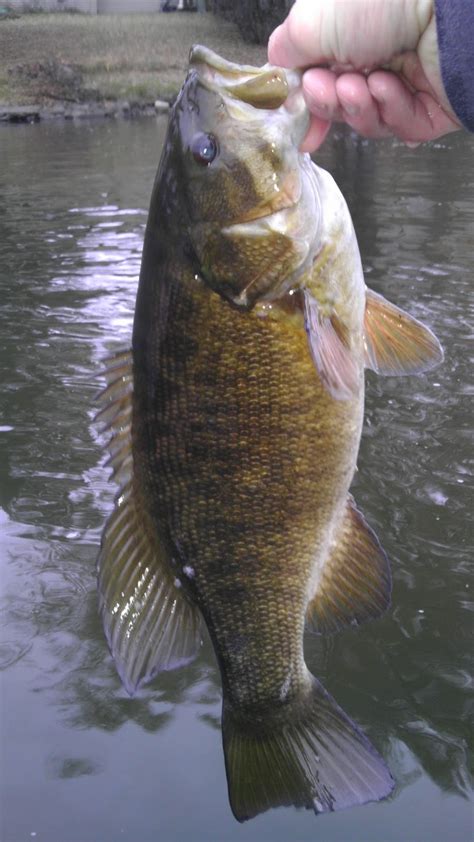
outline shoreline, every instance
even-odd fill
[[[232,61],[259,66],[266,62],[266,51],[264,47],[243,42],[236,25],[208,13],[204,14],[177,16],[163,14],[94,16],[63,12],[59,13],[24,14],[14,19],[0,20],[0,124],[93,118],[134,118],[168,111],[170,103],[174,102],[187,72],[189,51],[193,43],[205,44]]]
[[[162,115],[167,115],[171,106],[172,102],[160,98],[153,103],[130,102],[126,100],[110,101],[101,103],[95,102],[73,103],[62,100],[53,105],[48,105],[41,103],[27,105],[4,103],[0,103],[0,124],[15,124],[36,123],[45,121],[66,120],[72,121],[86,119],[132,119]]]

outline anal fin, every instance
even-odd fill
[[[380,616],[390,604],[391,582],[389,562],[375,534],[357,508],[351,495],[349,495],[345,511],[339,527],[334,537],[329,556],[324,565],[315,594],[307,607],[306,622],[309,629],[318,633],[331,633],[336,632],[350,625],[355,625]]]
[[[192,660],[195,656],[201,641],[201,618],[198,610],[176,586],[171,565],[147,510],[138,481],[134,475],[131,430],[131,412],[133,381],[131,353],[121,353],[114,358],[105,374],[109,384],[99,397],[103,405],[97,417],[113,435],[108,446],[115,479],[121,484],[114,509],[104,529],[98,563],[98,581],[100,609],[106,636],[121,679],[129,693],[133,694],[140,684],[150,680],[157,672],[174,668]]]

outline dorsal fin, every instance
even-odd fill
[[[128,692],[132,695],[140,684],[149,680],[159,671],[171,669],[189,661],[196,655],[201,639],[201,620],[197,608],[191,604],[177,584],[169,560],[145,506],[141,490],[134,474],[131,431],[133,376],[131,352],[122,352],[111,359],[105,374],[109,384],[98,397],[103,406],[96,417],[112,435],[108,447],[110,454],[109,464],[113,467],[113,476],[120,486],[114,509],[105,526],[98,562],[98,582],[101,614],[107,639],[120,676]]]
[[[404,311],[389,302],[380,295],[367,288],[366,295],[366,306],[364,322],[365,366],[382,375],[396,375],[417,374],[430,369],[443,360],[443,353],[440,343],[430,329]]]
[[[342,521],[334,537],[329,557],[325,563],[315,594],[308,606],[306,616],[307,628],[318,633],[333,633],[349,625],[355,625],[377,617],[384,612],[390,603],[391,581],[389,562],[375,534],[357,508],[351,495],[349,495]]]

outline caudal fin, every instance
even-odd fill
[[[285,714],[281,708],[278,715],[258,722],[240,719],[225,701],[223,708],[223,740],[230,804],[236,819],[242,822],[273,807],[291,805],[313,809],[316,813],[333,811],[382,799],[392,791],[394,782],[386,765],[366,737],[344,713],[334,700],[314,678],[312,685],[304,700],[288,704]]]

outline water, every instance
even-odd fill
[[[433,327],[447,351],[444,365],[425,376],[381,379],[369,373],[366,422],[354,494],[392,559],[394,587],[392,610],[380,621],[326,640],[307,639],[308,665],[383,753],[398,783],[393,797],[382,803],[319,817],[289,809],[276,809],[240,827],[228,807],[220,733],[220,681],[210,644],[206,641],[198,661],[185,669],[160,676],[133,701],[121,689],[97,619],[94,569],[101,529],[114,499],[99,439],[92,423],[92,402],[103,357],[129,341],[146,211],[164,132],[163,121],[1,126],[0,221],[2,399],[0,406],[0,539],[2,601],[1,782],[2,842],[98,842],[174,840],[315,840],[347,842],[466,842],[472,832],[468,760],[472,690],[470,648],[473,578],[469,567],[468,440],[471,423],[468,338],[472,315],[472,256],[474,241],[474,139],[459,135],[411,152],[392,142],[372,144],[341,133],[328,142],[318,161],[333,171],[352,208],[369,285]]]

